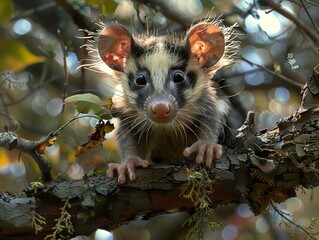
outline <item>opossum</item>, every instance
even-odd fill
[[[100,32],[97,42],[99,55],[101,62],[113,70],[115,79],[122,85],[123,96],[115,99],[113,109],[119,113],[120,125],[118,129],[117,138],[123,163],[118,164],[114,163],[109,164],[107,174],[109,178],[113,178],[116,170],[118,174],[118,182],[121,184],[125,183],[127,175],[131,181],[136,180],[135,167],[148,167],[149,162],[160,162],[164,160],[185,157],[195,154],[195,162],[210,167],[214,158],[217,162],[222,156],[222,148],[217,139],[222,133],[229,110],[229,104],[227,98],[217,96],[211,77],[221,68],[230,64],[236,48],[233,36],[233,27],[224,27],[220,21],[204,21],[194,25],[189,29],[184,38],[179,38],[173,35],[160,36],[132,34],[121,25],[114,23],[104,26]]]

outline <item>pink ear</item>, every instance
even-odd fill
[[[205,68],[210,67],[218,62],[222,57],[224,53],[225,45],[225,41],[224,36],[222,32],[218,27],[211,23],[201,23],[192,27],[189,31],[187,37],[187,41],[186,45],[188,49],[190,55],[200,67]]]
[[[131,37],[129,32],[120,25],[114,24],[115,25],[110,25],[104,28],[101,32],[98,41],[98,49],[100,56],[105,63],[111,68],[118,71],[123,71],[126,63],[127,58],[131,52]]]

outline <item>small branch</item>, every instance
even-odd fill
[[[81,29],[91,29],[92,31],[96,30],[97,27],[90,18],[85,16],[78,11],[74,9],[72,5],[69,1],[63,0],[55,0],[55,3],[59,6],[63,8],[65,12],[69,14],[72,18],[75,25],[76,24]]]
[[[6,112],[2,111],[0,111],[0,115],[2,115],[7,118],[7,119],[11,121],[12,119],[10,115]]]
[[[267,5],[270,7],[274,10],[282,15],[293,22],[317,45],[319,45],[319,38],[316,34],[315,35],[311,29],[310,29],[295,16],[289,12],[285,10],[279,5],[274,2],[271,0],[262,0],[265,4],[263,5]]]
[[[303,0],[300,0],[301,4],[303,7],[308,17],[316,30],[319,35],[319,29],[316,23],[311,16],[306,6],[305,5]]]
[[[155,9],[158,7],[162,8],[161,9],[161,13],[164,14],[165,17],[178,23],[182,26],[184,30],[189,28],[191,24],[190,25],[190,21],[186,21],[187,17],[183,18],[183,14],[180,14],[174,11],[174,8],[171,8],[168,3],[170,2],[155,0],[149,0],[147,1],[150,6]],[[145,2],[141,0],[138,0],[136,1],[142,4],[145,4]],[[190,20],[189,18],[188,20]]]
[[[318,6],[319,8],[319,4],[309,0],[305,0],[305,2],[307,2],[309,4],[314,6]]]
[[[288,218],[284,212],[283,212],[279,209],[272,203],[271,204],[271,205],[275,211],[276,212],[284,219],[291,224],[297,228],[301,229],[302,231],[310,237],[310,239],[313,239],[313,237],[305,228],[300,225],[297,224]]]
[[[295,86],[300,88],[301,86],[302,88],[303,84],[298,82],[296,82],[284,76],[273,71],[268,68],[258,64],[252,62],[247,59],[246,59],[242,57],[241,58],[242,60],[252,65],[254,65],[269,73],[274,76],[278,77],[286,82],[287,82]]]
[[[0,101],[3,108],[3,111],[0,111],[0,114],[6,117],[11,121],[12,121],[12,118],[9,111],[8,107],[5,103],[4,96],[3,97],[3,93],[4,92],[0,91]]]
[[[9,150],[17,149],[18,150],[30,156],[31,156],[31,158],[35,160],[41,172],[42,176],[42,180],[46,183],[52,180],[52,177],[50,172],[51,170],[51,165],[42,155],[37,152],[38,147],[47,142],[52,136],[50,135],[38,141],[30,141],[22,138],[18,138],[15,132],[4,132],[0,134],[0,146],[4,147]]]
[[[68,77],[67,60],[66,62],[67,54],[67,50],[65,45],[62,39],[61,33],[62,32],[58,29],[57,33],[59,38],[61,48],[63,55],[63,62],[64,76],[63,91],[62,98],[64,104],[67,97],[67,93],[68,81]],[[63,103],[62,112],[64,111],[64,105]]]
[[[88,115],[78,116],[81,114],[80,113],[76,114],[73,118],[69,120],[56,130],[50,134],[53,136],[57,136],[61,130],[62,130],[68,125],[72,122],[79,119],[84,118],[91,117],[89,118],[94,118],[98,120],[102,120],[100,118],[95,115]]]
[[[56,6],[56,3],[54,2],[48,2],[46,3],[45,3],[36,7],[20,12],[15,12],[15,14],[11,19],[11,21],[14,21],[18,19],[27,17],[34,14]]]
[[[294,165],[302,170],[303,170],[303,172],[307,173],[311,172],[319,174],[319,169],[313,167],[309,167],[305,166],[303,162],[299,163],[293,156],[290,156],[290,158],[291,160]]]

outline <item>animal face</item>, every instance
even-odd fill
[[[203,22],[193,26],[187,33],[185,38],[181,39],[170,36],[145,36],[147,35],[135,36],[131,35],[125,28],[117,24],[105,26],[100,33],[98,41],[98,49],[100,57],[105,64],[116,72],[115,74],[123,89],[124,95],[121,103],[117,103],[124,111],[133,109],[137,112],[144,113],[138,115],[143,115],[154,124],[168,124],[178,117],[181,109],[192,109],[192,106],[196,104],[202,96],[202,92],[207,92],[210,101],[214,101],[216,97],[215,90],[211,86],[210,77],[221,67],[230,63],[229,53],[226,43],[230,40],[229,33],[230,29],[219,27],[215,23]]]

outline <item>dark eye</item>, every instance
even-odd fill
[[[137,75],[134,81],[137,86],[145,86],[147,82],[146,79],[146,77],[144,73],[141,73],[137,74]]]
[[[177,70],[173,72],[173,82],[176,83],[180,83],[184,82],[186,78],[185,73],[179,70]]]

